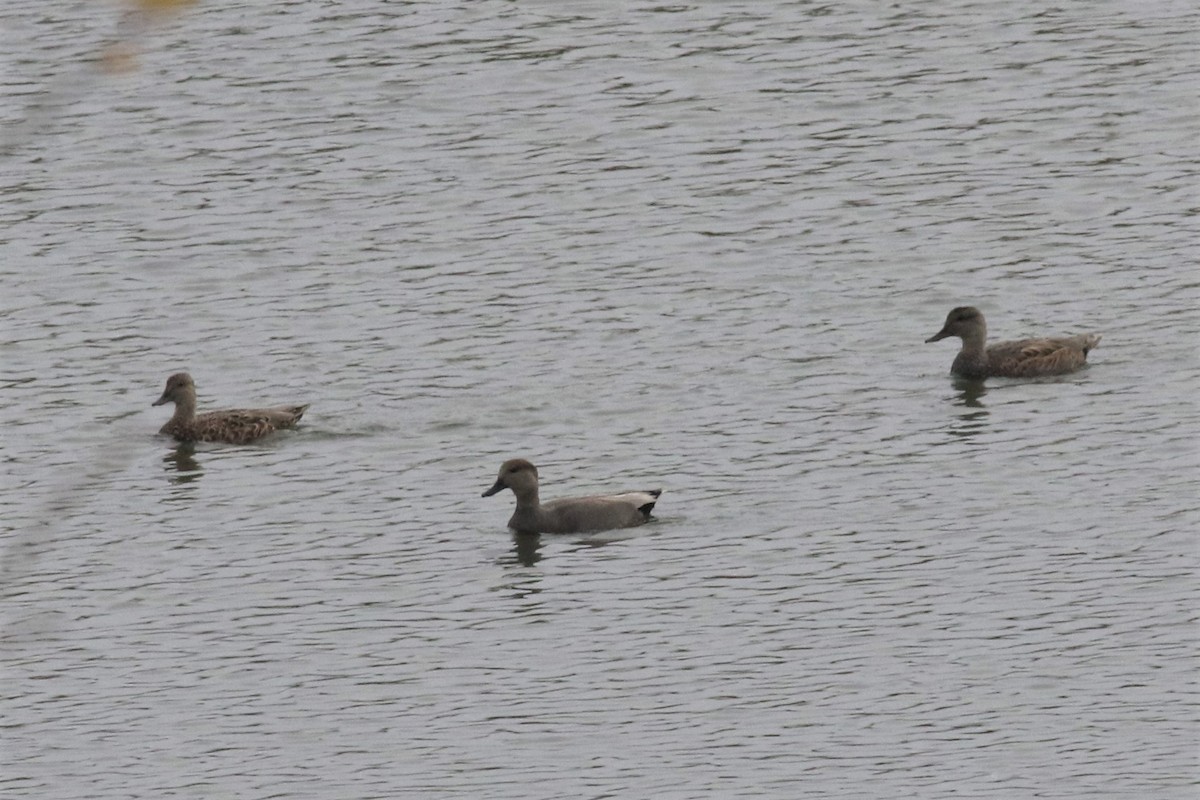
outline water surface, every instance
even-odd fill
[[[3,11],[0,416],[3,427],[3,795],[14,798],[241,797],[570,797],[1187,798],[1196,795],[1197,364],[1195,10],[1184,3],[1106,3],[1084,9],[958,2],[882,8],[814,5],[374,4],[201,5],[138,36],[133,70],[100,73],[91,60],[122,35],[106,5],[43,6],[20,0]],[[996,337],[1098,330],[1105,335],[1087,370],[1052,380],[961,383],[948,376],[953,344],[921,344],[958,303],[982,306]],[[536,461],[546,498],[607,489],[664,488],[653,525],[599,535],[515,539],[504,530],[512,497],[479,498],[505,457]],[[312,402],[302,428],[252,447],[179,447],[154,435],[168,412],[150,407],[169,373],[192,372],[204,406]]]

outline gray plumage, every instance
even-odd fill
[[[538,474],[535,465],[524,459],[510,459],[501,466],[497,480],[482,496],[486,497],[496,494],[506,488],[511,489],[516,497],[516,509],[509,521],[509,528],[520,533],[574,533],[632,527],[646,523],[660,494],[661,489],[559,499],[542,505],[539,500]]]
[[[952,365],[951,371],[968,378],[1005,377],[1030,377],[1056,375],[1071,372],[1085,365],[1089,351],[1096,347],[1102,336],[1093,333],[1051,338],[1034,338],[986,345],[987,329],[983,314],[975,307],[957,307],[950,312],[942,329],[925,342],[934,342],[953,335],[961,338],[963,344]]]

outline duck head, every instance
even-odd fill
[[[962,339],[985,338],[986,334],[986,326],[983,315],[976,307],[962,306],[953,309],[948,315],[942,329],[926,340],[926,343],[935,342],[951,336],[957,336]]]
[[[483,497],[489,497],[507,488],[512,490],[516,495],[521,496],[537,490],[538,482],[538,473],[536,467],[527,460],[518,458],[505,461],[500,468],[498,477],[493,486],[482,494]]]
[[[171,402],[177,403],[190,392],[194,394],[194,384],[190,374],[183,372],[171,375],[168,379],[164,390],[159,399],[152,403],[152,406],[159,406]]]

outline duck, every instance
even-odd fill
[[[1051,338],[1033,338],[986,345],[987,327],[983,314],[977,307],[959,306],[950,311],[941,330],[925,341],[931,343],[952,336],[961,337],[962,347],[951,367],[952,372],[964,377],[978,379],[989,377],[1030,377],[1060,375],[1074,371],[1084,366],[1089,352],[1099,344],[1102,335],[1093,333]]]
[[[539,500],[539,478],[537,468],[528,460],[520,458],[506,460],[501,466],[496,481],[482,496],[488,497],[509,488],[516,497],[516,508],[508,523],[509,529],[522,534],[545,533],[578,533],[634,527],[646,523],[661,493],[661,489],[559,499],[543,504]]]
[[[308,404],[254,409],[228,409],[196,414],[196,393],[194,381],[188,372],[178,372],[169,377],[162,395],[151,406],[159,406],[173,401],[176,410],[170,420],[160,429],[159,433],[169,435],[181,442],[217,442],[233,444],[250,443],[281,429],[294,427],[309,406]]]

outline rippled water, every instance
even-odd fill
[[[0,411],[4,431],[0,791],[7,797],[474,797],[1194,798],[1200,779],[1196,756],[1197,300],[1196,10],[1191,4],[1112,2],[1080,7],[958,2],[898,5],[501,3],[203,4],[126,42],[131,70],[101,73],[91,62],[122,35],[110,5],[14,2],[3,10]],[[546,497],[608,489],[664,487],[653,525],[600,535],[516,539],[504,530],[512,495],[481,499],[502,459],[520,454],[540,465]],[[1060,379],[967,384],[949,377],[952,343],[923,344],[954,304],[981,305],[995,337],[1101,330],[1090,368]],[[176,369],[195,375],[203,406],[311,401],[303,427],[257,446],[179,448],[153,434],[169,412],[149,406]]]

